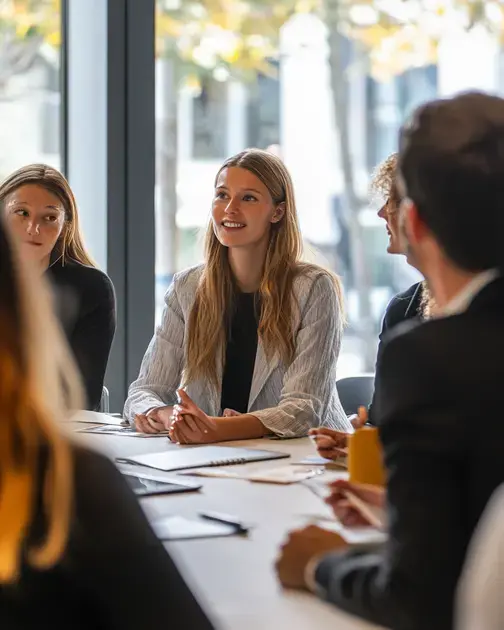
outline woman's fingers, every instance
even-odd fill
[[[345,494],[345,492],[350,492],[363,501],[371,505],[378,507],[384,507],[386,496],[385,488],[381,486],[351,483],[345,480],[338,480],[328,485],[333,493],[329,496],[340,494]]]
[[[329,447],[335,447],[344,448],[347,446],[348,438],[347,434],[338,432],[335,432],[331,435],[323,433],[312,434],[312,437],[318,447],[326,448]]]
[[[150,424],[148,418],[143,414],[137,414],[134,421],[136,430],[139,432],[152,434],[159,432],[153,428]]]
[[[205,441],[203,432],[200,429],[192,430],[189,426],[187,422],[187,416],[183,416],[176,420],[174,424],[174,431],[179,440],[180,443],[184,443],[188,444],[193,443],[201,443]]]
[[[165,427],[164,424],[155,418],[147,414],[146,418],[149,425],[155,432],[160,432],[165,431]]]
[[[336,459],[347,455],[346,448],[346,440],[342,440],[337,442],[331,437],[323,435],[315,436],[316,447],[319,455],[327,459]]]
[[[186,442],[183,434],[180,429],[180,425],[178,427],[176,423],[173,423],[171,428],[170,429],[170,439],[174,442],[178,444],[186,444]]]
[[[225,409],[223,412],[223,416],[226,417],[231,417],[240,415],[240,413],[234,410],[230,409]]]
[[[203,423],[207,428],[214,429],[217,427],[216,421],[205,413],[197,406],[183,389],[179,389],[177,392],[180,400],[180,404],[175,406],[180,408],[183,411],[190,414]]]
[[[328,427],[317,427],[319,428],[314,428],[309,431],[309,434],[315,436],[315,437],[320,436],[326,436],[332,438],[336,441],[343,439],[346,440],[348,436],[348,433],[327,428]]]
[[[179,418],[185,422],[189,428],[192,432],[198,431],[198,425],[194,417],[190,414],[184,414],[183,416],[179,416]]]
[[[317,448],[322,449],[331,449],[336,447],[337,443],[333,438],[325,436],[316,436],[315,439]]]
[[[370,524],[350,503],[345,497],[341,495],[337,497],[331,496],[326,501],[331,507],[335,515],[345,527],[366,526]]]

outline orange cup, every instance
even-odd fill
[[[352,483],[367,484],[385,486],[385,470],[383,462],[383,453],[381,443],[379,439],[378,430],[374,427],[362,427],[349,436],[348,441],[348,464],[349,478]]]

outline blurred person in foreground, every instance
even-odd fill
[[[408,260],[423,273],[436,304],[436,313],[426,322],[399,325],[384,347],[376,386],[375,413],[383,446],[387,476],[386,502],[390,536],[384,548],[374,553],[344,549],[343,539],[333,534],[334,553],[324,556],[329,544],[326,531],[318,539],[316,526],[293,533],[283,549],[278,564],[279,577],[285,586],[310,587],[319,595],[347,611],[378,624],[398,630],[445,630],[453,627],[454,595],[470,539],[492,493],[504,480],[504,362],[504,246],[504,99],[480,93],[465,93],[454,98],[434,101],[418,109],[401,133],[398,182],[402,198],[399,223],[407,245]]]
[[[387,252],[393,255],[406,255],[404,239],[401,239],[399,221],[399,209],[401,202],[401,197],[398,190],[397,179],[398,153],[393,153],[377,167],[371,182],[371,193],[384,201],[378,212],[378,216],[385,221],[389,241]],[[404,291],[394,296],[387,306],[383,319],[379,339],[376,366],[376,372],[378,372],[384,344],[388,334],[400,323],[412,319],[426,320],[433,308],[433,301],[425,281],[414,284]],[[325,427],[311,429],[310,434],[315,437],[319,455],[328,459],[335,459],[345,454],[339,449],[345,449],[347,445],[347,434]],[[374,425],[373,405],[371,404],[367,414],[352,418],[353,428],[357,428],[367,421]]]
[[[61,434],[59,425],[67,416],[67,402],[74,408],[81,406],[77,372],[54,318],[44,280],[30,274],[21,260],[17,260],[0,217],[0,627],[4,630],[52,629],[149,630],[171,627],[211,630],[212,626],[194,598],[165,550],[152,531],[136,499],[115,466],[104,457],[73,444]],[[149,585],[139,591],[138,584]]]

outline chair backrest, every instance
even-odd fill
[[[495,491],[489,501],[473,535],[466,555],[464,567],[460,577],[457,589],[454,627],[458,630],[501,630],[504,626],[504,600],[502,596],[502,568],[504,560],[504,484]]]
[[[362,374],[356,376],[339,379],[337,383],[338,394],[345,413],[349,415],[357,413],[359,407],[363,406],[368,407],[371,403],[374,390],[374,374]]]
[[[106,413],[108,414],[110,412],[109,403],[110,398],[108,389],[104,386],[103,386],[101,399],[100,403],[99,412]]]

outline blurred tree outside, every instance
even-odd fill
[[[356,332],[362,343],[361,352],[366,372],[374,370],[375,354],[375,336],[371,305],[369,271],[364,246],[363,229],[359,216],[362,204],[356,189],[351,143],[348,131],[349,103],[348,74],[356,64],[366,68],[374,78],[385,81],[411,68],[437,63],[439,46],[444,37],[458,31],[468,31],[479,27],[502,41],[504,22],[504,7],[501,1],[456,0],[321,0],[320,10],[328,30],[330,72],[334,114],[339,141],[339,151],[344,184],[343,196],[345,215],[350,236],[352,272],[355,290],[358,298],[359,316],[356,323]],[[355,58],[348,66],[343,54],[345,38],[354,41]]]
[[[9,81],[13,76],[28,71],[32,66],[43,45],[59,50],[61,39],[61,13],[60,0],[0,0],[0,99],[4,95]]]
[[[275,76],[277,71],[272,61],[277,58],[280,29],[297,8],[297,0],[282,0],[278,3],[266,0],[157,0],[157,54],[161,61],[159,67],[162,110],[159,124],[157,153],[158,211],[157,220],[158,242],[162,244],[157,253],[158,262],[166,283],[177,269],[177,255],[179,244],[179,234],[176,221],[177,205],[178,123],[177,109],[179,90],[188,89],[197,94],[205,80],[211,79],[222,83],[223,90],[228,79],[246,82],[253,81],[259,74]]]
[[[354,324],[355,332],[361,341],[365,370],[373,370],[375,358],[375,331],[371,308],[369,272],[364,248],[363,229],[359,217],[363,202],[356,188],[351,142],[348,129],[349,113],[349,73],[353,71],[369,72],[376,79],[386,81],[410,68],[436,63],[439,43],[444,35],[454,29],[469,30],[478,26],[501,38],[504,19],[502,3],[470,0],[308,0],[157,0],[157,53],[163,60],[163,116],[158,159],[160,190],[159,234],[162,244],[162,270],[171,274],[177,270],[177,193],[177,97],[179,88],[192,86],[196,91],[207,76],[224,82],[232,78],[244,81],[253,80],[260,73],[269,74],[276,73],[271,61],[279,58],[279,39],[281,29],[295,13],[314,13],[320,16],[327,28],[332,97],[344,186],[343,195],[346,222],[350,237],[353,286],[358,298],[359,316]],[[343,52],[348,41],[353,42],[353,57],[349,62]]]
[[[60,0],[0,0],[0,142],[4,150],[0,155],[0,179],[4,178],[13,168],[20,166],[29,155],[31,161],[45,161],[55,165],[59,162],[60,146],[59,120],[60,104],[59,86],[61,23]]]
[[[211,78],[224,83],[229,80],[253,81],[261,74],[275,76],[277,71],[274,61],[278,60],[280,31],[293,15],[299,13],[317,13],[327,26],[332,98],[344,185],[343,196],[346,220],[350,236],[352,276],[360,310],[354,330],[361,340],[365,369],[372,369],[374,362],[374,325],[371,310],[369,272],[364,249],[363,229],[359,217],[363,202],[356,187],[351,142],[348,130],[349,110],[349,74],[354,71],[369,72],[375,79],[386,81],[410,68],[437,62],[439,44],[444,36],[458,30],[484,29],[502,42],[504,29],[504,6],[501,0],[156,0],[156,54],[161,61],[162,115],[158,149],[159,214],[160,262],[163,272],[174,273],[177,262],[177,105],[179,89],[191,89],[197,92],[206,79]],[[7,97],[10,79],[30,69],[43,47],[59,51],[61,35],[61,0],[0,0],[0,99]],[[354,55],[350,62],[343,52],[347,41],[353,42]]]

